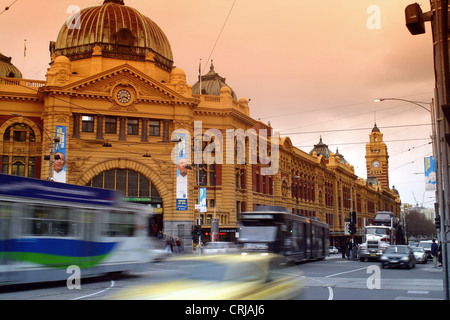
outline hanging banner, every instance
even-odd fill
[[[55,138],[60,140],[57,143],[55,139],[55,152],[53,162],[53,181],[59,182],[66,183],[66,140],[67,134],[66,136],[67,126],[56,126]]]
[[[435,191],[436,189],[436,166],[435,157],[425,157],[424,160],[425,183],[425,191]]]
[[[207,202],[206,195],[206,188],[199,188],[199,194],[200,208],[200,212],[207,212],[207,205],[206,200]]]
[[[178,133],[177,136],[178,141],[177,144],[177,173],[176,196],[176,211],[188,211],[188,186],[187,151],[186,134],[182,133]]]

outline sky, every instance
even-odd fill
[[[240,98],[250,99],[250,113],[253,118],[270,124],[284,136],[289,136],[294,146],[308,153],[321,138],[333,152],[337,149],[354,168],[357,176],[366,179],[365,146],[375,122],[383,134],[389,153],[389,184],[399,191],[402,202],[433,207],[435,192],[425,191],[424,158],[432,155],[430,113],[411,103],[392,100],[375,103],[375,98],[397,98],[424,102],[427,108],[434,96],[433,48],[430,22],[426,24],[426,34],[412,36],[406,28],[404,11],[407,5],[418,2],[424,12],[431,10],[429,0],[327,0],[317,1],[293,0],[125,0],[125,4],[138,10],[158,24],[168,38],[172,48],[175,65],[186,72],[188,83],[193,84],[197,81],[200,58],[204,75],[209,69],[210,59],[213,59],[215,69]],[[27,79],[44,80],[50,59],[49,42],[56,40],[59,30],[76,7],[84,8],[103,4],[98,0],[0,0],[0,52],[9,57]],[[24,57],[25,39],[27,51]]]

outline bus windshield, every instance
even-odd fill
[[[276,226],[243,226],[239,233],[239,237],[240,241],[244,241],[246,242],[250,241],[263,242],[274,241],[276,240],[277,228]]]

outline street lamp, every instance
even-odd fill
[[[429,105],[431,106],[433,105],[431,103],[427,102],[417,101],[409,100],[398,98],[378,98],[373,100],[375,102],[380,102],[388,100],[399,101],[401,101],[411,103],[416,105],[422,108],[431,113],[432,109],[432,107],[430,109],[426,108],[423,104]]]

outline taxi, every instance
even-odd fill
[[[130,299],[143,300],[149,299],[176,300],[254,300],[295,299],[301,296],[305,285],[303,276],[293,261],[281,255],[266,253],[244,253],[240,254],[193,256],[169,259],[164,263],[164,269],[168,276],[159,276],[160,282],[126,288],[110,298],[114,299],[126,300]]]

